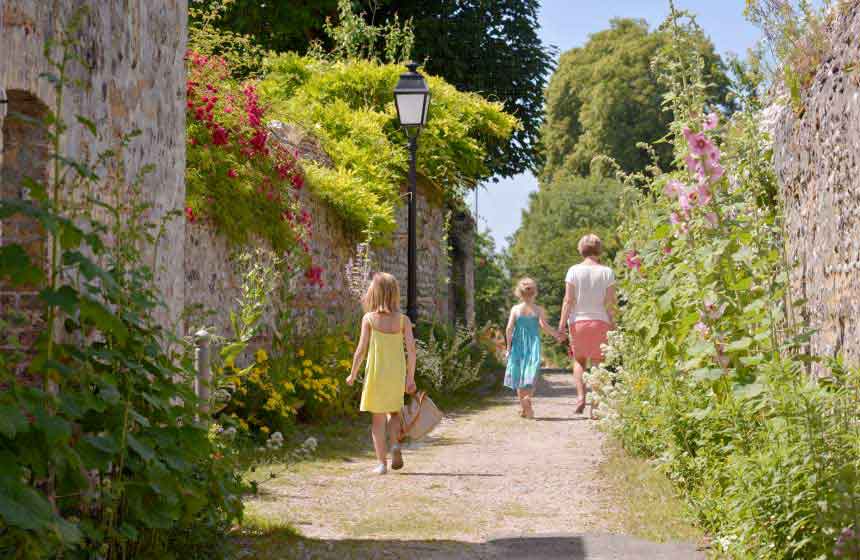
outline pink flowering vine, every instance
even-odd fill
[[[629,251],[626,256],[626,263],[627,267],[631,270],[635,270],[639,272],[642,264],[641,259],[636,251]]]

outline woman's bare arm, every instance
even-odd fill
[[[575,285],[570,282],[566,282],[565,294],[563,302],[561,315],[560,317],[558,330],[561,332],[565,332],[567,327],[570,314],[572,312],[576,305]]]
[[[610,326],[614,329],[616,325],[617,305],[617,298],[614,284],[610,285],[606,290],[604,301],[604,306],[610,320]]]

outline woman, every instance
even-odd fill
[[[614,274],[610,268],[601,264],[602,243],[598,236],[590,233],[581,238],[578,244],[578,249],[583,258],[582,262],[573,266],[568,271],[565,279],[566,287],[558,331],[563,332],[569,327],[570,356],[573,360],[573,372],[578,394],[576,413],[580,413],[584,410],[586,401],[586,391],[583,375],[586,368],[600,363],[603,359],[601,345],[606,343],[608,331],[614,329],[614,317],[616,301]]]

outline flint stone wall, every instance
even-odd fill
[[[46,135],[37,127],[9,117],[7,113],[20,112],[40,119],[56,102],[53,86],[39,74],[52,71],[42,53],[47,40],[57,40],[79,8],[87,9],[80,28],[75,34],[77,54],[87,62],[88,70],[75,63],[70,64],[70,79],[86,82],[87,88],[68,85],[62,117],[70,126],[61,151],[75,160],[90,160],[103,150],[117,147],[121,137],[137,128],[141,132],[124,154],[126,184],[130,184],[145,164],[155,163],[157,168],[142,181],[142,197],[154,205],[151,218],[156,221],[169,212],[183,208],[185,196],[184,174],[185,162],[185,67],[187,0],[149,0],[143,3],[114,0],[0,0],[0,84],[10,100],[5,109],[0,104],[0,195],[14,199],[28,196],[20,181],[25,175],[42,182],[50,180]],[[182,275],[175,273],[183,264],[183,220],[173,220],[167,227],[165,242],[158,252],[157,283],[166,298],[168,309],[165,320],[172,324],[179,318],[184,292]],[[48,260],[45,234],[33,222],[17,219],[0,224],[0,244],[20,242],[41,262]],[[31,314],[30,333],[21,333],[25,338],[38,328],[36,317],[40,314],[35,299],[36,287],[17,289],[0,285],[0,316],[15,307]],[[79,114],[94,122],[101,136],[95,139],[74,120]],[[92,192],[86,194],[110,201],[108,192]]]
[[[860,2],[855,1],[838,9],[829,33],[831,47],[803,100],[803,112],[799,116],[789,108],[783,108],[774,132],[775,164],[784,197],[788,252],[792,261],[791,284],[793,296],[808,300],[802,311],[804,322],[817,331],[810,343],[811,353],[822,356],[843,355],[849,363],[860,364]]]
[[[357,260],[356,253],[360,239],[347,229],[335,213],[308,189],[302,189],[300,196],[303,205],[312,215],[311,253],[314,264],[323,268],[323,286],[313,285],[301,274],[286,289],[286,298],[273,297],[275,304],[265,315],[266,326],[256,344],[267,344],[272,328],[289,329],[294,335],[311,333],[321,325],[347,325],[361,316],[359,294],[351,286],[346,272]],[[418,187],[418,297],[420,319],[441,322],[474,322],[474,276],[472,239],[474,228],[470,218],[460,218],[460,227],[452,227],[451,240],[446,232],[447,206],[439,189],[419,176]],[[246,247],[232,247],[224,237],[204,223],[186,225],[184,270],[185,284],[186,332],[202,325],[213,327],[219,335],[230,334],[228,311],[234,307],[241,294],[242,275],[235,258],[240,252],[266,246],[263,240]],[[368,253],[369,272],[386,271],[396,276],[401,285],[402,304],[405,311],[407,278],[407,207],[405,203],[396,209],[397,231]],[[288,124],[272,123],[273,140],[297,152],[300,159],[310,159],[323,165],[331,165],[331,160],[313,137]],[[401,191],[405,201],[407,193],[405,185]]]

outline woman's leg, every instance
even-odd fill
[[[573,369],[574,380],[577,390],[578,395],[577,408],[577,412],[581,412],[584,408],[586,400],[586,389],[584,381],[584,375],[587,359],[585,358],[574,358]]]
[[[385,436],[387,420],[385,413],[372,413],[372,438],[377,459],[380,464],[387,464],[386,457],[387,453]]]
[[[527,409],[527,404],[525,399],[528,395],[528,390],[521,388],[517,388],[517,395],[519,400],[520,408],[520,412],[521,416],[525,416]]]

